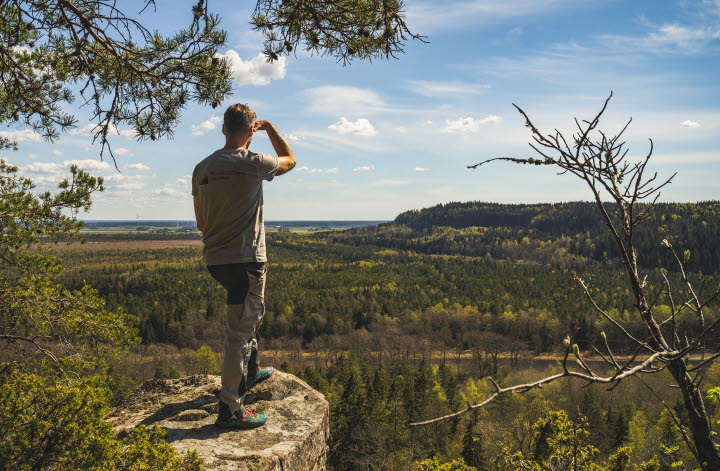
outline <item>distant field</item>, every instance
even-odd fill
[[[150,250],[159,249],[182,248],[202,247],[203,244],[201,240],[126,240],[122,241],[91,241],[83,243],[77,242],[73,242],[69,244],[63,243],[56,246],[57,250],[81,250],[86,251],[109,250]]]
[[[138,232],[143,234],[162,233],[197,233],[194,220],[111,220],[84,220],[85,226],[83,232],[88,234],[119,233]],[[292,221],[265,221],[266,232],[288,231],[295,232],[316,232],[332,230],[340,230],[375,225],[388,221],[376,220],[354,221],[341,221],[296,220]]]

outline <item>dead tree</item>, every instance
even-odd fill
[[[636,347],[629,361],[620,361],[614,354],[603,332],[604,350],[594,349],[611,368],[611,374],[604,376],[595,372],[584,359],[578,347],[569,337],[565,339],[562,372],[531,383],[502,387],[489,377],[495,391],[483,401],[456,413],[412,424],[418,426],[445,420],[488,404],[500,395],[526,391],[563,378],[574,377],[589,383],[604,383],[613,388],[626,378],[657,373],[667,368],[681,394],[688,421],[685,427],[673,410],[668,409],[689,448],[703,470],[720,470],[720,453],[699,385],[702,378],[701,369],[718,357],[720,353],[706,355],[705,337],[720,325],[720,319],[706,323],[704,308],[720,296],[720,287],[702,300],[700,291],[694,287],[688,274],[689,250],[681,258],[667,238],[661,242],[672,254],[683,282],[683,289],[674,289],[663,270],[649,274],[662,278],[661,287],[652,292],[648,284],[648,275],[642,274],[638,264],[638,253],[634,235],[638,225],[650,218],[661,189],[670,184],[675,174],[664,180],[646,170],[653,151],[653,142],[644,158],[634,162],[629,159],[625,141],[620,141],[632,119],[615,136],[609,136],[597,128],[612,96],[612,92],[593,120],[575,120],[576,130],[569,142],[560,130],[545,135],[535,126],[525,112],[516,105],[532,134],[530,145],[540,158],[498,157],[468,167],[474,169],[492,161],[507,161],[518,164],[558,167],[561,174],[572,174],[586,183],[618,249],[634,299],[636,317],[647,330],[643,338],[633,336],[623,324],[609,314],[595,301],[589,284],[578,276],[576,281],[595,312],[604,318]],[[678,314],[690,311],[699,319],[701,330],[690,338],[678,334],[675,321]],[[655,308],[660,300],[670,303],[671,311],[668,317],[659,320]],[[701,353],[704,359],[691,366],[690,355]]]

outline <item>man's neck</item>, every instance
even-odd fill
[[[237,141],[226,141],[226,145],[222,148],[225,150],[233,150],[243,148],[243,149],[247,149],[247,142],[243,142],[241,143]]]

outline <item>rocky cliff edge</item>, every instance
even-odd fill
[[[217,414],[220,376],[194,376],[176,380],[151,380],[144,383],[119,406],[108,418],[120,433],[127,433],[138,425],[159,426],[167,432],[166,440],[181,453],[195,449],[204,460],[206,471],[322,471],[326,470],[327,441],[329,430],[329,405],[321,394],[293,375],[276,371],[271,378],[257,385],[247,394],[245,402],[247,407],[267,415],[268,421],[264,426],[250,430],[227,430],[213,426]]]

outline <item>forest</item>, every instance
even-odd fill
[[[266,317],[260,330],[266,361],[294,373],[325,394],[331,404],[330,464],[333,470],[407,469],[440,470],[550,469],[547,461],[582,453],[581,468],[555,467],[551,469],[671,470],[695,468],[694,459],[672,420],[685,414],[664,373],[625,381],[614,391],[568,379],[528,393],[509,397],[456,419],[416,429],[407,424],[459,410],[489,394],[488,375],[500,384],[522,383],[559,369],[563,338],[570,337],[585,353],[601,347],[603,336],[616,353],[630,356],[633,347],[607,320],[595,314],[572,277],[577,274],[587,279],[595,298],[618,320],[630,321],[634,303],[621,268],[589,203],[546,205],[504,205],[474,202],[449,204],[401,214],[391,223],[342,231],[268,234],[269,274]],[[111,369],[117,401],[143,379],[217,372],[223,325],[224,291],[206,272],[199,247],[147,248],[148,239],[171,241],[172,234],[155,235],[87,234],[88,249],[76,243],[56,248],[66,267],[62,280],[69,289],[88,284],[98,291],[109,310],[127,312],[134,318],[142,341],[125,360]],[[677,272],[665,269],[661,251],[653,248],[668,238],[691,254],[691,280],[706,291],[720,284],[717,268],[718,238],[709,228],[719,227],[718,202],[658,205],[654,220],[665,221],[661,231],[648,226],[640,236],[643,262],[651,288],[662,286],[661,273],[679,290],[684,282]],[[710,366],[703,387],[713,417],[720,397],[720,368]],[[688,314],[676,318],[677,330],[690,337],[702,329],[697,318]],[[717,300],[705,310],[710,322],[720,316]],[[656,311],[669,310],[670,300],[661,295]],[[643,336],[643,325],[628,323],[631,334]],[[716,333],[706,338],[709,345],[719,344]]]

